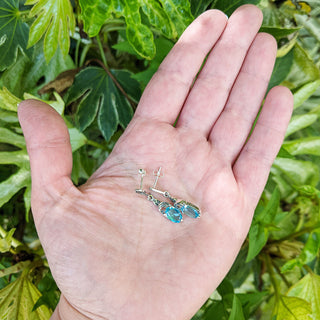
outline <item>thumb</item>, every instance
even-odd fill
[[[62,117],[50,106],[38,100],[26,100],[20,103],[18,110],[18,116],[25,138],[28,152],[30,159],[32,186],[32,201],[33,213],[35,220],[40,219],[41,210],[38,209],[47,207],[54,202],[69,189],[73,185],[70,178],[72,169],[72,153],[68,129]]]

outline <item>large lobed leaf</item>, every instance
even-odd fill
[[[313,319],[320,319],[320,303],[319,305],[320,297],[320,276],[313,273],[309,273],[299,281],[290,288],[287,295],[293,297],[297,297],[303,299],[311,304],[312,313]]]
[[[37,320],[47,320],[51,317],[51,313],[47,307],[43,305],[33,311],[34,306],[37,301],[41,296],[40,292],[33,283],[29,280],[28,273],[28,269],[25,269],[20,277],[16,280],[1,290],[0,291],[0,314],[2,320],[24,320],[28,319]]]
[[[81,98],[81,100],[77,114],[80,128],[83,131],[92,123],[97,116],[98,125],[104,137],[107,141],[110,139],[117,129],[119,124],[124,129],[131,119],[133,112],[129,102],[117,87],[115,83],[104,69],[97,67],[88,67],[79,73],[76,77],[73,86],[69,89],[67,103],[70,103],[75,100]],[[130,79],[130,73],[125,71],[114,71],[115,75],[120,78],[119,74],[128,73]],[[139,87],[138,82],[136,84],[132,78],[133,86]]]
[[[44,53],[48,63],[54,55],[57,49],[59,44],[61,51],[64,55],[67,55],[70,47],[70,41],[69,32],[73,33],[75,29],[75,20],[73,12],[73,9],[69,0],[27,0],[26,5],[35,4],[30,12],[30,17],[37,17],[30,29],[28,45],[30,47],[39,41],[45,33],[44,42]]]
[[[27,42],[29,31],[29,26],[21,20],[21,14],[19,11],[19,0],[6,0],[0,2],[0,71],[3,71],[15,62],[18,54],[18,49],[25,51],[27,46]]]

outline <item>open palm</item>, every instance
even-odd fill
[[[267,178],[271,164],[281,144],[292,109],[292,95],[286,88],[278,87],[270,91],[250,139],[246,142],[266,91],[276,55],[276,42],[268,34],[257,34],[262,20],[262,13],[254,6],[247,5],[240,8],[227,20],[223,13],[215,10],[207,11],[192,23],[166,58],[146,89],[133,119],[106,161],[82,187],[76,189],[71,182],[72,156],[67,130],[61,117],[49,106],[34,100],[24,101],[19,108],[19,116],[26,139],[32,168],[32,205],[36,226],[54,277],[63,294],[54,316],[58,319],[189,319],[219,284],[231,266],[248,231],[254,210]],[[201,219],[184,218],[182,223],[173,223],[160,214],[155,205],[144,196],[134,193],[140,184],[139,167],[147,171],[143,187],[147,192],[154,181],[153,171],[161,166],[164,174],[157,183],[160,189],[169,191],[172,196],[191,202],[201,209]],[[205,65],[194,82],[203,61],[210,51]],[[166,200],[159,194],[159,200]]]

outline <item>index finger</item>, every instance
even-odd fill
[[[161,64],[158,70],[154,75],[146,88],[136,111],[136,115],[147,118],[156,119],[169,123],[173,123],[176,119],[188,94],[193,81],[205,58],[220,37],[227,23],[227,18],[225,14],[218,10],[208,10],[193,21],[183,34],[165,59]]]

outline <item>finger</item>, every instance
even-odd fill
[[[20,103],[18,110],[19,119],[25,138],[30,161],[32,184],[32,196],[33,206],[39,206],[44,208],[50,206],[49,202],[62,195],[69,188],[73,185],[70,178],[72,167],[72,154],[68,130],[61,116],[50,106],[38,100],[27,100]],[[39,210],[33,210],[35,215]],[[42,207],[43,202],[46,204]]]
[[[262,13],[257,7],[250,5],[244,5],[236,10],[230,18],[227,26],[220,39],[210,54],[203,69],[199,75],[187,99],[177,123],[177,127],[185,127],[194,131],[198,131],[207,137],[208,136],[213,124],[221,112],[227,100],[232,87],[242,65],[247,52],[261,25],[262,21]]]
[[[186,98],[194,79],[202,64],[206,56],[219,38],[225,27],[228,18],[220,11],[216,10],[209,10],[198,17],[186,30],[182,35],[179,40],[162,63],[145,90],[135,114],[138,116],[157,119],[166,122],[173,123],[176,119]]]
[[[267,34],[258,34],[251,47],[231,92],[227,104],[213,128],[209,137],[212,143],[226,161],[233,163],[244,144],[249,134],[260,107],[265,94],[275,61],[277,49],[277,44],[274,38]]]
[[[291,115],[293,107],[293,97],[289,89],[282,87],[274,87],[268,94],[260,115],[252,134],[240,154],[233,167],[233,171],[236,179],[242,188],[244,193],[248,195],[253,206],[256,205],[262,192],[268,177],[271,166],[281,146]]]

